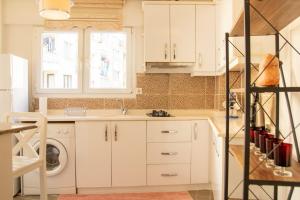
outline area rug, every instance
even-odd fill
[[[58,199],[59,200],[193,200],[191,196],[190,196],[188,192],[159,192],[155,193],[136,193],[116,194],[109,194],[89,195],[60,195]]]

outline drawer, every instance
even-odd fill
[[[190,165],[188,164],[171,164],[167,165],[148,165],[147,168],[147,184],[150,185],[165,185],[186,184],[190,184]]]
[[[155,164],[174,163],[190,163],[191,157],[191,143],[148,143],[147,146],[147,163],[150,164]]]
[[[147,122],[147,141],[150,142],[187,142],[191,141],[191,122],[189,121],[151,121]]]

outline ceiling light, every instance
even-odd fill
[[[71,0],[40,0],[39,3],[39,12],[41,17],[51,20],[65,20],[70,18],[70,9],[73,4]]]

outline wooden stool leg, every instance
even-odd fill
[[[47,190],[47,181],[46,166],[45,162],[43,162],[43,164],[40,168],[40,199],[42,200],[46,200],[48,199]]]

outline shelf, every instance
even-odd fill
[[[274,92],[272,93],[279,92],[300,92],[300,87],[251,87],[250,90],[252,92],[265,93]]]
[[[272,170],[273,169],[266,168],[264,164],[262,164],[250,175],[249,176],[250,182],[253,183],[265,185],[295,185],[300,186],[300,163],[299,163],[294,160],[292,162],[292,167],[288,168],[288,170],[292,171],[293,175],[293,177],[289,178],[274,176]],[[243,152],[244,150],[244,146],[240,145],[230,145],[230,151],[235,158],[242,169],[244,169],[244,165],[243,164],[244,160],[244,156]],[[250,153],[250,171],[256,167],[260,162],[257,155],[256,157],[251,151]]]
[[[253,5],[256,9],[260,11],[263,16],[278,30],[280,31],[298,17],[300,16],[300,1],[296,0],[261,0],[263,1],[255,0],[250,0],[251,5]],[[275,34],[276,32],[262,18],[250,6],[251,30],[251,35],[255,36],[256,35],[268,35]],[[244,36],[244,12],[243,12],[237,22],[234,26],[229,36]]]

